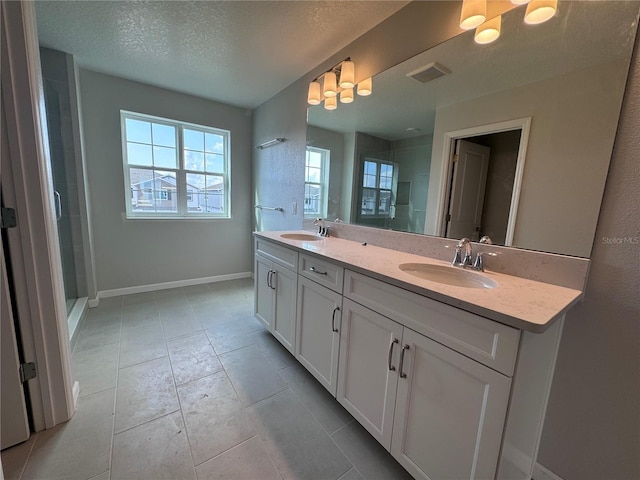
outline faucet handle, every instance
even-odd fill
[[[484,272],[483,256],[486,255],[494,257],[498,256],[501,253],[497,252],[494,252],[485,251],[481,252],[478,252],[472,268],[479,271]]]

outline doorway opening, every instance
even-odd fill
[[[484,236],[489,236],[493,243],[510,246],[513,241],[518,203],[523,173],[530,122],[530,118],[476,127],[470,129],[446,133],[446,144],[448,148],[446,155],[447,167],[443,170],[446,175],[440,230],[441,235],[448,238],[461,238],[465,237],[477,242]]]

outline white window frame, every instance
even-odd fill
[[[313,185],[319,187],[320,193],[320,197],[319,202],[320,208],[318,213],[310,213],[304,212],[304,217],[309,218],[317,218],[315,217],[327,218],[328,191],[330,156],[330,150],[311,146],[307,146],[305,153],[305,195],[303,209],[306,205],[306,185]],[[308,166],[308,161],[309,157],[308,152],[316,152],[321,154],[321,182],[310,182],[306,181],[306,170]]]
[[[231,132],[227,130],[128,111],[120,110],[122,155],[125,191],[126,219],[229,219],[231,219],[231,153],[230,149],[231,139]],[[176,137],[175,142],[178,159],[178,168],[169,168],[144,165],[129,164],[127,154],[126,119],[138,120],[175,127]],[[156,170],[176,173],[176,192],[177,212],[141,212],[133,210],[133,202],[132,187],[130,183],[130,168],[142,169],[151,171]],[[185,168],[184,129],[193,130],[222,136],[224,140],[223,160],[224,172],[219,172],[189,170]],[[194,190],[187,187],[187,174],[210,175],[223,177],[224,192],[223,201],[224,207],[222,212],[198,212],[188,211],[188,192],[193,196]]]
[[[380,160],[366,157],[362,166],[362,174],[360,180],[361,195],[359,209],[359,216],[366,218],[386,218],[390,216],[393,202],[393,189],[396,178],[396,165],[390,161]],[[376,165],[376,177],[375,181],[376,187],[364,187],[365,167],[366,162],[372,163]],[[373,213],[366,213],[362,212],[362,206],[364,199],[364,191],[375,191],[375,207]],[[392,184],[391,188],[380,188],[381,168],[382,165],[392,166]],[[389,212],[383,213],[380,212],[380,200],[382,192],[388,192],[390,196],[390,201]]]

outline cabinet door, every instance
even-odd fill
[[[273,315],[273,290],[270,285],[272,273],[272,262],[259,255],[255,255],[255,267],[254,304],[255,316],[267,329],[271,330],[271,322]]]
[[[386,449],[390,449],[393,418],[396,395],[399,349],[403,326],[344,297],[343,303],[342,330],[340,334],[340,357],[337,399]]]
[[[428,479],[491,479],[495,477],[510,390],[510,379],[505,376],[415,332],[405,328],[403,343],[404,350],[397,397],[391,453],[415,478]]]
[[[296,273],[284,268],[275,266],[274,263],[274,273],[271,278],[271,282],[275,288],[275,307],[272,325],[272,334],[294,355],[294,349],[296,318],[297,275]]]
[[[297,326],[295,355],[299,362],[308,369],[313,376],[335,397],[337,390],[338,358],[341,322],[341,310],[342,296],[304,277],[299,277],[297,311]]]

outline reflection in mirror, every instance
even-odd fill
[[[495,243],[586,257],[590,253],[635,35],[639,6],[637,2],[596,1],[584,2],[561,1],[556,18],[535,27],[523,23],[524,10],[518,7],[503,15],[502,37],[491,45],[479,45],[473,42],[473,32],[465,32],[374,77],[375,94],[330,112],[317,105],[308,109],[307,146],[322,152],[325,164],[317,175],[307,167],[305,213],[373,227],[457,238],[466,236],[475,240],[489,234]]]

